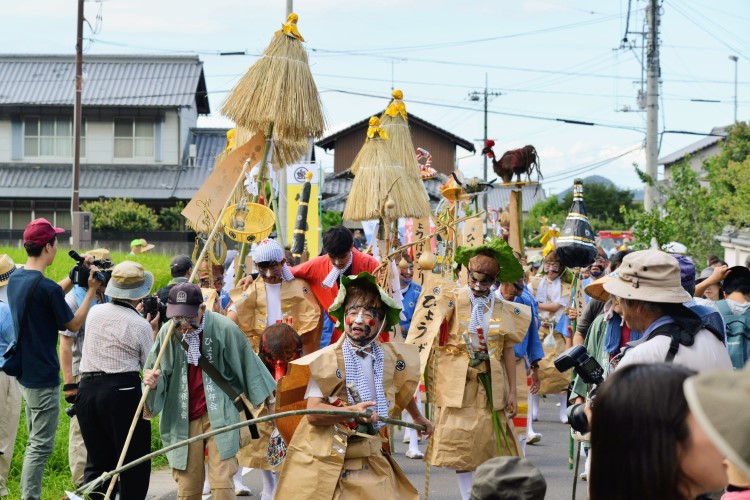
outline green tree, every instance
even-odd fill
[[[338,225],[342,223],[342,213],[338,212],[328,211],[323,211],[322,214],[322,227],[323,233],[332,226]]]
[[[584,202],[589,221],[594,230],[623,230],[629,227],[624,215],[634,208],[633,191],[620,189],[615,186],[598,183],[584,184]],[[540,226],[555,224],[562,229],[572,203],[572,189],[560,202],[557,196],[553,196],[534,205],[524,223],[524,231],[528,240],[532,232],[539,230]]]
[[[740,122],[730,128],[727,137],[723,143],[720,154],[704,161],[703,166],[707,173],[707,177],[710,183],[711,195],[715,205],[718,217],[718,221],[721,226],[729,224],[739,227],[747,226],[750,222],[750,128],[746,122]]]
[[[120,231],[127,232],[150,231],[158,229],[158,218],[153,209],[129,199],[106,199],[81,203],[81,210],[92,212],[92,226],[95,231]]]
[[[714,198],[707,189],[700,185],[698,174],[690,166],[688,157],[682,163],[671,167],[671,182],[660,186],[658,190],[664,200],[662,217],[657,208],[648,212],[635,210],[623,211],[628,222],[632,224],[635,238],[640,248],[648,247],[653,237],[662,246],[672,241],[676,241],[685,245],[693,258],[699,260],[709,253],[718,253],[721,248],[715,237],[721,230]],[[654,181],[642,176],[647,183]]]
[[[158,215],[158,222],[160,229],[171,231],[181,231],[186,229],[186,221],[181,213],[184,208],[184,202],[180,201],[173,205],[175,206],[162,208]]]

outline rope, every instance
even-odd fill
[[[181,447],[186,446],[194,442],[199,441],[252,424],[266,422],[288,417],[304,415],[335,415],[348,418],[367,418],[371,417],[371,412],[359,412],[339,410],[316,410],[307,409],[282,412],[236,423],[210,431],[166,447],[139,458],[103,475],[96,479],[78,488],[74,493],[78,495],[88,495],[100,484],[109,479],[117,476],[121,473],[151,459]],[[378,420],[391,425],[398,425],[422,431],[426,430],[425,426],[392,418],[378,416]]]
[[[430,363],[432,370],[428,370],[428,381],[426,398],[428,405],[431,401],[433,404],[432,410],[430,417],[431,420],[435,421],[436,413],[436,405],[435,384],[437,368],[437,353],[433,351],[433,355]],[[424,500],[428,500],[429,496],[429,490],[431,470],[431,456],[434,440],[434,434],[429,441],[427,450],[425,464],[426,464],[425,477]]]

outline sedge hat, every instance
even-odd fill
[[[628,254],[623,260],[622,265],[618,268],[619,274],[618,278],[604,283],[604,290],[611,294],[621,298],[657,303],[668,303],[683,304],[693,299],[682,287],[681,272],[678,261],[671,255],[658,250],[643,250]]]
[[[198,285],[193,283],[180,283],[173,286],[170,290],[168,298],[166,314],[167,318],[171,318],[175,316],[196,317],[200,308],[204,301],[203,293]]]
[[[64,229],[55,227],[47,220],[43,218],[39,218],[30,222],[24,231],[23,236],[24,245],[26,248],[39,247],[43,247],[48,243],[58,234],[65,233]]]
[[[153,285],[154,279],[153,274],[145,270],[141,264],[130,261],[124,261],[112,268],[112,274],[105,290],[105,294],[113,299],[136,300],[148,296]]]

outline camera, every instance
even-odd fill
[[[594,385],[587,396],[590,406],[593,406],[597,386],[603,382],[604,369],[586,350],[582,345],[577,345],[563,352],[554,362],[556,369],[562,373],[572,368],[585,383]],[[584,434],[590,431],[588,418],[585,412],[585,404],[576,404],[568,407],[566,411],[569,423],[574,430]]]
[[[83,288],[88,288],[88,280],[90,272],[90,268],[84,265],[84,258],[78,254],[75,250],[71,250],[68,255],[78,263],[70,272],[69,276],[73,283]],[[94,277],[103,284],[106,285],[111,277],[113,262],[108,259],[94,260],[93,265],[101,269],[94,272]]]
[[[67,416],[70,418],[74,417],[76,414],[76,409],[74,404],[71,405],[64,410]]]
[[[161,321],[164,321],[166,317],[166,312],[167,306],[160,301],[156,295],[145,297],[142,300],[144,308],[143,313],[145,318],[149,313],[151,319],[155,318],[156,314],[159,313],[160,315]]]

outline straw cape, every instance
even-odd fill
[[[307,53],[302,44],[304,40],[297,29],[298,15],[293,13],[288,16],[287,21],[275,35],[259,60],[253,64],[231,92],[222,108],[222,113],[233,120],[240,127],[246,128],[252,133],[272,134],[278,144],[297,144],[311,136],[320,138],[325,128],[325,120],[321,102],[309,65]]]
[[[380,126],[380,120],[376,117],[371,117],[365,142],[350,168],[355,175],[343,215],[343,220],[358,221],[382,218],[393,220],[399,217],[427,217],[431,213],[425,189],[421,181],[416,181],[406,178],[404,169],[399,166],[392,154],[392,149],[388,147],[389,137]],[[386,199],[394,201],[386,203]]]

